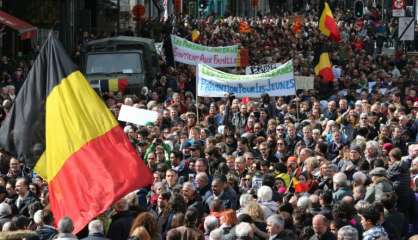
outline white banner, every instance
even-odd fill
[[[203,64],[198,64],[196,77],[197,83],[197,92],[198,96],[211,97],[224,97],[227,93],[232,93],[237,97],[260,97],[264,92],[272,96],[282,96],[295,95],[296,91],[296,86],[293,69],[292,61],[288,61],[288,62],[266,73],[251,75],[236,75],[223,72]]]
[[[211,47],[200,45],[174,35],[171,35],[171,40],[173,49],[173,53],[175,61],[186,64],[192,65],[205,64],[212,67],[234,67],[238,65],[237,59],[239,55],[239,46],[235,45],[223,47]]]
[[[247,66],[245,70],[246,75],[256,74],[269,72],[270,71],[282,65],[280,64],[282,63],[275,63],[271,64],[267,64],[254,66]]]

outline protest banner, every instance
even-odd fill
[[[211,47],[200,45],[174,35],[171,35],[171,40],[173,49],[173,53],[175,61],[186,64],[193,65],[197,65],[200,63],[205,64],[212,67],[235,67],[238,63],[237,59],[239,54],[239,46],[235,45],[222,47]]]
[[[121,121],[135,124],[144,126],[145,125],[150,122],[153,123],[157,120],[158,116],[158,112],[138,108],[126,105],[122,105],[118,118],[119,121]]]
[[[296,85],[296,89],[307,90],[315,89],[314,88],[314,77],[312,76],[295,76]]]
[[[275,63],[271,64],[266,64],[254,66],[247,66],[245,70],[246,75],[256,74],[269,72],[270,71],[282,65],[280,64],[282,63]]]
[[[296,85],[294,77],[292,60],[288,62],[266,73],[250,75],[236,75],[223,72],[203,64],[199,64],[197,68],[197,74],[196,78],[197,82],[197,92],[198,96],[209,97],[224,97],[226,94],[231,93],[238,97],[259,97],[265,92],[271,96],[282,96],[295,95],[296,89],[295,90]]]

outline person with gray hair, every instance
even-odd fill
[[[373,168],[374,164],[375,161],[379,159],[380,155],[380,149],[379,144],[377,141],[371,140],[366,142],[366,147],[364,151],[365,158],[372,168]]]
[[[333,177],[333,181],[334,189],[333,198],[335,202],[337,202],[344,198],[346,196],[351,196],[353,195],[352,192],[348,186],[347,178],[346,174],[342,172],[337,172]]]
[[[305,210],[309,207],[310,201],[309,197],[306,195],[304,195],[297,199],[297,201],[296,206],[301,209]]]
[[[367,175],[361,171],[358,171],[354,173],[352,177],[353,178],[354,186],[365,186],[365,184],[367,180]]]
[[[272,201],[273,192],[271,188],[268,186],[262,186],[258,189],[257,194],[257,196],[258,202],[262,208],[264,213],[265,218],[267,218],[273,214],[277,213],[278,209],[278,205],[276,202]]]
[[[202,215],[203,211],[199,211],[205,208],[204,207],[204,206],[199,195],[198,194],[196,188],[193,184],[192,182],[184,182],[182,188],[182,193],[183,197],[186,202],[188,209],[194,208],[194,209],[198,210],[199,216],[199,218],[203,216]]]
[[[204,203],[206,200],[211,194],[209,182],[209,178],[207,174],[203,172],[196,174],[195,180],[197,191],[201,198]]]
[[[310,240],[325,239],[335,239],[335,237],[330,231],[330,222],[325,216],[321,214],[318,214],[314,216],[312,220],[312,226],[315,233],[315,235],[310,238]]]
[[[223,240],[224,237],[222,229],[218,228],[210,232],[209,239],[210,240]]]
[[[244,240],[252,240],[254,237],[254,231],[250,224],[245,222],[240,222],[236,227],[235,233],[236,237],[235,239],[240,240],[240,239]]]
[[[219,220],[215,217],[210,215],[206,217],[204,221],[204,226],[205,234],[204,232],[205,238],[205,239],[209,238],[211,232],[215,229],[219,227]]]
[[[44,210],[38,210],[34,215],[33,219],[34,221],[37,226],[36,231],[38,235],[41,240],[47,239],[51,239],[53,236],[57,235],[58,231],[55,229],[53,225],[54,221],[53,216],[51,211],[46,209],[42,209]]]
[[[96,220],[92,220],[88,225],[89,235],[85,238],[81,239],[84,240],[108,240],[108,238],[105,238],[104,233],[104,229],[102,221],[98,219],[94,219]]]
[[[245,213],[244,209],[250,202],[254,201],[254,199],[252,195],[247,193],[245,193],[241,195],[239,199],[240,208],[237,211],[237,216],[243,213]]]
[[[349,225],[348,225],[341,227],[338,231],[337,235],[337,239],[340,240],[358,240],[358,233],[357,229]]]
[[[64,217],[60,219],[58,223],[58,234],[56,239],[70,240],[79,239],[74,235],[72,233],[74,229],[74,225],[72,219],[68,217]]]
[[[267,228],[266,228],[269,235],[269,240],[276,240],[285,239],[287,238],[286,233],[284,230],[285,221],[284,220],[281,216],[277,214],[274,214],[269,217],[268,217],[266,221],[267,225]]]

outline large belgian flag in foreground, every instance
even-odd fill
[[[337,24],[334,18],[331,10],[329,5],[326,1],[322,0],[321,0],[320,4],[319,15],[320,13],[319,20],[319,29],[321,33],[337,42],[341,40],[340,32]]]
[[[69,216],[75,222],[75,232],[79,231],[92,219],[109,208],[112,203],[128,193],[140,187],[151,184],[152,179],[150,171],[139,157],[116,120],[103,102],[97,95],[80,72],[76,68],[58,41],[51,34],[31,69],[25,82],[17,97],[9,115],[0,130],[0,145],[20,159],[24,160],[28,167],[32,168],[48,182],[50,204],[56,223],[62,216]]]
[[[322,77],[325,81],[329,82],[334,80],[334,78],[332,70],[332,65],[330,59],[329,54],[325,49],[322,44],[320,44],[315,48],[314,63],[314,67],[315,75],[317,75],[322,76]]]

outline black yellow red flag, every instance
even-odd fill
[[[74,222],[76,232],[80,231],[89,221],[109,208],[113,202],[130,192],[141,187],[151,184],[153,176],[138,155],[114,117],[70,59],[60,43],[51,34],[41,50],[30,71],[26,80],[18,94],[10,113],[0,129],[0,145],[20,159],[48,182],[50,206],[56,222],[64,216],[70,217]]]
[[[322,77],[325,81],[330,82],[334,80],[334,77],[332,69],[332,65],[330,59],[329,52],[327,51],[326,50],[322,44],[321,44],[316,47],[315,51],[314,60],[314,67],[315,75],[319,76],[323,76]]]
[[[329,5],[325,0],[321,0],[320,4],[319,15],[320,13],[319,20],[319,29],[321,33],[333,40],[340,43],[341,39],[340,31],[339,29],[336,21],[333,16],[331,9]]]

